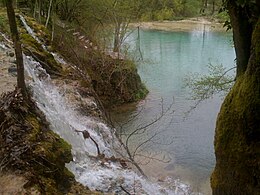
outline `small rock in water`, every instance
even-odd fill
[[[8,69],[8,73],[12,75],[13,76],[17,76],[17,70],[16,66],[10,66]]]

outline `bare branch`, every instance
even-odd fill
[[[146,177],[143,172],[139,165],[140,162],[136,162],[136,157],[142,157],[146,162],[140,164],[147,164],[152,160],[156,160],[161,162],[168,163],[170,160],[170,158],[166,158],[166,156],[159,156],[161,155],[155,152],[149,152],[148,153],[151,142],[154,146],[154,144],[160,144],[159,142],[154,139],[163,131],[156,132],[151,135],[148,134],[148,138],[144,139],[141,138],[138,143],[134,147],[133,151],[129,150],[133,148],[131,145],[130,139],[138,135],[138,139],[143,135],[149,131],[151,127],[159,122],[164,117],[169,113],[171,114],[175,111],[170,112],[174,101],[165,109],[163,99],[161,99],[161,109],[159,113],[159,115],[149,122],[145,124],[140,124],[130,133],[129,134],[125,133],[121,133],[120,137],[121,136],[123,135],[127,138],[123,141],[119,138],[122,147],[125,149],[127,156],[124,156],[124,154],[116,149],[117,153],[125,158],[129,159],[130,162],[137,168],[140,173]],[[143,112],[143,108],[140,110],[134,115],[120,126],[121,130],[130,122],[132,122],[132,120],[137,120],[139,115]],[[172,141],[170,141],[170,142],[166,144],[172,144]]]
[[[92,140],[92,141],[95,145],[97,149],[98,156],[102,155],[101,154],[99,146],[97,142],[92,138],[87,130],[80,131],[78,130],[73,130],[78,133],[79,132],[83,134],[84,139],[88,139],[88,138]]]
[[[126,194],[131,195],[128,191],[124,188],[123,187],[121,184],[120,187]]]
[[[157,136],[156,132],[155,134],[141,143],[136,147],[132,154],[133,158],[134,158],[138,150],[143,146],[149,142],[156,136]]]

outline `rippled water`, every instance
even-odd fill
[[[138,71],[143,81],[150,92],[146,99],[135,108],[115,116],[116,120],[120,122],[124,122],[139,111],[142,110],[138,117],[127,125],[126,131],[131,131],[138,125],[147,123],[160,114],[162,98],[165,109],[172,104],[173,114],[169,114],[159,122],[151,127],[145,136],[149,137],[155,133],[160,132],[156,137],[156,143],[152,143],[145,149],[153,152],[157,151],[168,154],[172,161],[168,163],[163,163],[153,162],[143,167],[150,175],[158,177],[171,176],[182,180],[193,185],[194,189],[209,194],[209,177],[215,162],[213,143],[215,123],[216,119],[223,97],[216,96],[203,102],[187,116],[185,114],[195,102],[190,100],[190,90],[184,88],[183,78],[189,73],[197,72],[203,74],[208,72],[207,64],[221,64],[225,67],[233,67],[235,58],[234,49],[232,45],[232,34],[223,32],[198,31],[186,32],[169,32],[150,30],[140,30],[140,40],[137,39],[137,32],[128,38],[128,44],[134,49],[139,48],[134,53],[135,58],[143,58],[143,61],[138,64]],[[133,149],[140,141],[140,136],[132,141]],[[164,144],[172,142],[170,145]],[[142,55],[138,52],[141,51]]]

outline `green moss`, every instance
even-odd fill
[[[145,98],[149,92],[143,83],[140,85],[142,85],[135,95],[135,101],[137,101],[141,100]]]
[[[233,88],[226,98],[221,108],[218,118],[216,127],[215,142],[216,166],[211,178],[211,185],[213,190],[213,194],[241,194],[245,195],[260,194],[260,122],[260,114],[259,110],[260,106],[260,80],[259,59],[259,55],[252,54],[251,56],[247,71],[242,75],[238,77]],[[256,40],[260,40],[259,31],[259,25],[255,32],[255,36],[252,41],[255,49],[259,44]]]
[[[63,194],[65,189],[70,189],[71,183],[74,179],[74,175],[65,167],[65,163],[72,161],[71,146],[62,139],[57,135],[51,131],[46,131],[44,137],[46,138],[38,142],[38,144],[34,150],[34,161],[33,166],[35,171],[35,175],[38,175],[40,178],[39,184],[44,186],[44,191],[48,194],[52,192],[55,194]]]
[[[58,190],[57,189],[56,187],[57,185],[54,180],[53,180],[49,178],[44,177],[40,177],[38,178],[40,181],[42,189],[40,191],[45,193],[46,194],[60,195],[64,194]]]
[[[49,130],[46,124],[42,123],[41,119],[31,113],[26,116],[26,122],[30,130],[26,137],[27,142],[32,143],[37,143],[33,148],[33,152],[28,160],[31,161],[31,165],[34,171],[34,175],[38,178],[38,182],[36,184],[42,192],[49,194],[63,194],[65,189],[70,189],[71,183],[74,179],[74,175],[65,167],[65,163],[72,161],[71,146],[52,131]]]
[[[22,44],[23,44],[25,54],[34,57],[36,60],[40,62],[43,67],[49,74],[54,75],[58,75],[62,74],[62,66],[56,62],[56,61],[52,55],[44,50],[42,47],[33,37],[26,33],[22,33],[20,36]]]
[[[230,194],[235,194],[241,191],[246,191],[246,194],[255,194],[257,188],[259,188],[259,184],[255,184],[255,181],[260,181],[260,146],[259,142],[260,126],[259,128],[260,115],[257,110],[260,106],[260,101],[259,86],[257,89],[256,87],[259,81],[257,77],[246,75],[239,77],[233,89],[224,102],[219,114],[215,138],[215,147],[217,163],[214,173],[212,175],[211,183],[213,190],[221,189],[230,192]]]
[[[86,73],[90,79],[88,80],[91,82],[83,82],[81,77],[79,80],[81,81],[82,87],[93,88],[106,108],[117,106],[125,103],[129,103],[140,100],[145,97],[148,91],[147,91],[142,83],[137,71],[136,65],[133,61],[125,59],[114,59],[100,51],[96,50],[88,49],[86,50],[80,41],[72,36],[71,33],[65,31],[64,29],[58,28],[58,33],[55,34],[56,36],[54,40],[55,45],[57,50],[58,50],[72,63],[77,62],[77,66]]]
[[[38,23],[35,19],[31,17],[25,16],[26,21],[28,25],[32,28],[37,35],[37,36],[46,46],[51,44],[51,35],[48,29],[43,25]]]
[[[31,127],[31,131],[28,138],[30,142],[31,141],[36,141],[37,139],[37,135],[39,134],[40,130],[40,125],[38,121],[37,121],[35,117],[31,116],[28,116],[26,119],[26,123]]]
[[[7,16],[6,11],[5,9],[0,9],[0,31],[3,33],[9,33],[10,31],[9,25],[7,24],[9,24]]]
[[[0,151],[0,160],[2,163],[4,158],[9,160],[5,167],[5,170],[13,172],[17,171],[22,174],[26,175],[28,182],[25,187],[29,190],[33,188],[38,190],[42,194],[65,194],[70,191],[71,186],[75,184],[74,176],[64,165],[72,160],[71,146],[52,131],[49,128],[49,126],[44,116],[36,106],[34,102],[29,99],[25,101],[17,90],[4,95],[3,100],[0,101],[0,116],[1,114],[0,122],[4,131],[0,131],[0,141],[2,149]]]

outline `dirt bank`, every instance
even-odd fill
[[[198,17],[196,18],[192,18],[183,20],[175,21],[160,21],[148,22],[144,22],[133,24],[132,25],[132,26],[137,27],[139,26],[140,28],[145,29],[161,30],[170,31],[185,31],[183,32],[190,31],[214,31],[223,32],[227,29],[223,28],[223,24],[215,21],[211,21],[208,19],[202,17]]]

